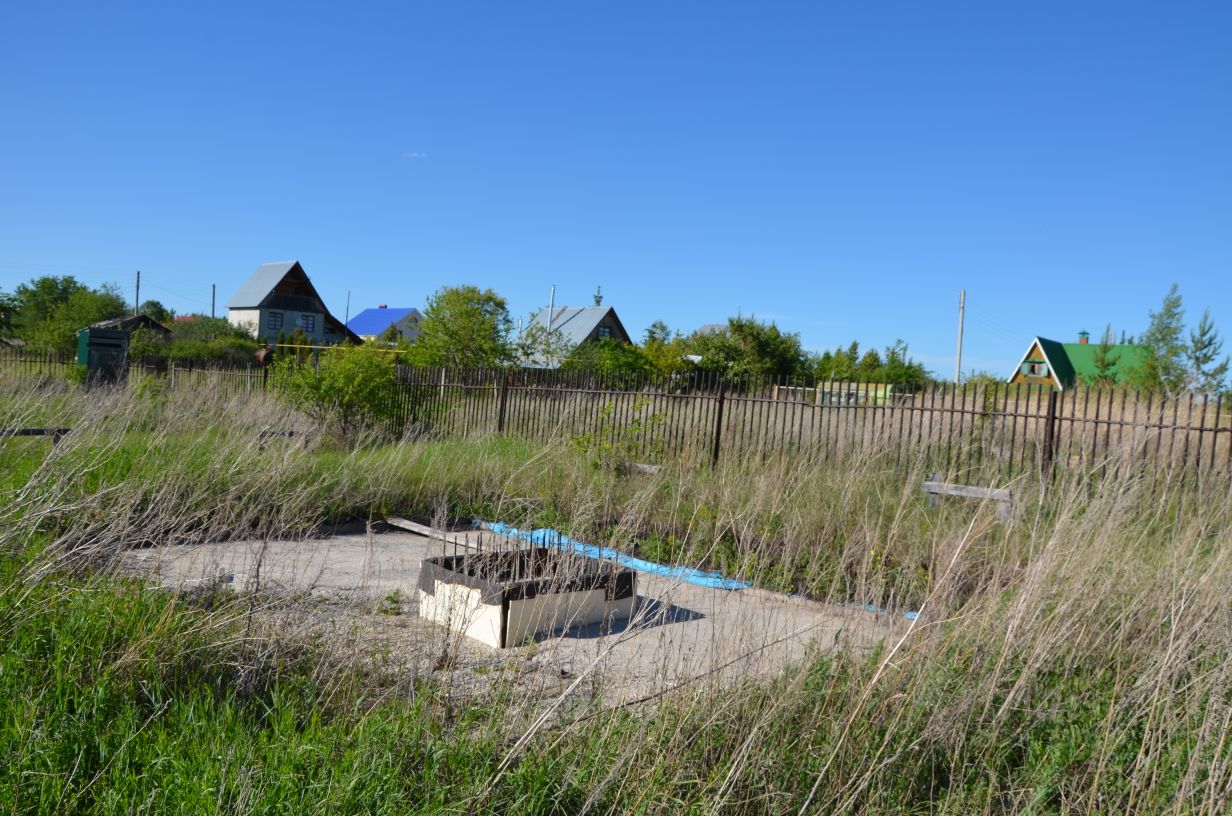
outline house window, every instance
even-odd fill
[[[299,317],[298,325],[305,333],[310,335],[314,333],[315,329],[315,315],[309,314],[301,314]]]
[[[278,311],[272,311],[267,314],[267,329],[271,332],[275,332],[281,330],[283,326],[283,320],[284,316],[282,312]]]
[[[1049,375],[1047,363],[1045,361],[1033,360],[1026,360],[1022,365],[1020,370],[1023,375],[1034,377],[1045,377]]]
[[[612,337],[612,331],[610,327],[604,326],[600,326],[597,331],[597,335],[599,339],[604,339]]]

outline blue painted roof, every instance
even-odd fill
[[[359,335],[379,335],[392,325],[401,321],[409,315],[420,316],[418,310],[412,307],[405,308],[369,308],[355,315],[347,324],[347,328]]]

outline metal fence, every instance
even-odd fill
[[[652,462],[684,457],[713,462],[783,456],[812,460],[835,459],[868,449],[889,452],[900,463],[910,461],[948,472],[980,471],[1005,477],[1057,467],[1105,468],[1110,462],[1160,470],[1232,474],[1232,401],[1189,394],[1168,399],[1156,393],[1078,387],[1061,392],[1001,384],[934,384],[914,390],[888,384],[784,379],[729,379],[707,372],[661,376],[606,376],[589,372],[530,369],[461,370],[399,367],[397,381],[399,411],[390,429],[394,434],[470,438],[497,434],[537,441],[569,438],[585,449],[633,461]],[[163,378],[169,387],[232,393],[263,390],[271,384],[270,370],[255,367],[233,368],[176,363],[155,370],[134,365],[129,371]],[[0,379],[42,380],[66,377],[72,361],[0,351]]]
[[[566,436],[587,447],[647,462],[682,456],[719,460],[787,456],[826,460],[873,448],[892,451],[899,464],[910,458],[947,472],[988,471],[1010,476],[1057,466],[1095,468],[1128,462],[1200,473],[1232,473],[1232,407],[1222,399],[1188,394],[1170,399],[1154,393],[1079,387],[1059,393],[1027,386],[934,384],[914,390],[879,383],[802,381],[785,379],[731,380],[711,374],[609,378],[582,372],[404,369],[399,378],[415,429],[456,437],[502,434],[538,441]]]

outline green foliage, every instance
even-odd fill
[[[1104,388],[1109,388],[1115,385],[1117,381],[1115,370],[1120,354],[1111,348],[1115,343],[1115,337],[1110,323],[1106,328],[1100,342],[1094,351],[1092,357],[1092,361],[1095,371],[1085,377],[1088,385]]]
[[[1186,355],[1190,370],[1191,381],[1195,389],[1206,394],[1217,394],[1225,388],[1230,359],[1225,356],[1221,362],[1217,362],[1222,351],[1223,341],[1210,318],[1209,311],[1205,309],[1196,331],[1190,331],[1190,340]]]
[[[1150,312],[1150,322],[1148,328],[1139,338],[1139,344],[1146,347],[1150,354],[1146,364],[1138,368],[1130,377],[1131,385],[1145,389],[1162,389],[1173,395],[1185,388],[1187,377],[1184,358],[1186,350],[1183,338],[1183,323],[1184,311],[1178,285],[1173,283],[1158,312]]]
[[[805,372],[806,358],[797,334],[781,332],[774,323],[762,323],[754,318],[730,317],[726,327],[716,331],[695,332],[687,341],[690,353],[700,356],[698,367],[704,370],[721,372],[733,378],[750,377],[757,378],[798,376]]]
[[[316,365],[292,355],[285,356],[276,362],[272,379],[277,392],[322,425],[337,433],[345,440],[353,440],[362,432],[392,432],[391,424],[401,414],[392,355],[369,345],[335,347],[322,352]]]
[[[569,356],[573,348],[560,332],[554,328],[549,332],[547,327],[535,322],[533,313],[525,329],[513,344],[517,358],[524,364],[546,364],[559,363]]]
[[[175,316],[174,311],[167,308],[157,300],[147,300],[141,304],[138,310],[139,314],[147,316],[159,323],[170,328]]]
[[[855,340],[847,347],[828,351],[813,359],[813,373],[820,380],[889,383],[919,388],[929,383],[933,379],[922,363],[910,359],[908,344],[900,339],[880,353],[872,349],[861,356],[859,343]]]
[[[563,361],[560,368],[567,370],[591,371],[610,381],[631,381],[635,378],[654,371],[654,366],[648,357],[636,346],[622,342],[614,338],[604,338],[594,342],[582,343],[575,347]]]
[[[105,284],[98,289],[89,288],[72,277],[43,276],[18,286],[11,299],[14,305],[13,330],[32,350],[67,355],[73,354],[76,347],[76,335],[79,330],[95,322],[125,316],[128,312],[128,308],[118,289],[112,284]]]
[[[209,341],[225,339],[247,340],[256,344],[247,330],[231,323],[223,318],[216,318],[201,314],[192,314],[183,319],[173,321],[168,327],[172,329],[174,341],[190,340]]]
[[[6,337],[12,335],[14,328],[14,322],[18,306],[18,303],[15,297],[0,290],[0,337]]]
[[[453,287],[443,287],[428,299],[417,340],[406,353],[408,361],[416,365],[462,368],[501,367],[513,360],[514,352],[510,339],[512,324],[505,299],[489,289],[481,290],[473,284]]]
[[[616,405],[610,402],[601,409],[599,420],[594,431],[573,436],[571,440],[574,449],[586,457],[596,467],[623,469],[635,461],[654,461],[662,458],[663,448],[661,441],[655,438],[655,429],[664,422],[664,415],[647,411],[652,402],[645,398],[637,398],[633,404],[630,418],[617,417]]]

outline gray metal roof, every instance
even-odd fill
[[[613,308],[608,306],[596,307],[556,307],[551,318],[551,329],[554,333],[558,332],[561,339],[574,347],[586,340],[599,324],[610,312],[616,324],[625,335],[623,339],[628,340],[628,335]],[[531,324],[541,326],[546,330],[549,326],[549,309],[545,308],[536,315]]]
[[[299,265],[298,260],[262,264],[256,271],[250,278],[232,297],[227,304],[227,309],[240,308],[257,308],[274,287],[295,267]]]

